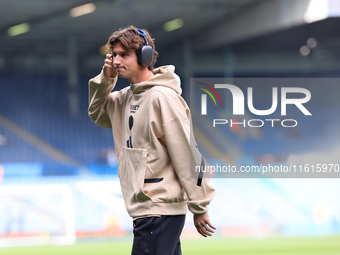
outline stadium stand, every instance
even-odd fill
[[[1,123],[7,123],[6,127],[0,125],[0,134],[6,138],[7,143],[0,147],[0,162],[40,162],[44,164],[43,174],[73,174],[74,170],[83,165],[100,163],[105,159],[100,153],[103,149],[113,147],[113,142],[110,130],[97,127],[89,118],[87,114],[88,97],[87,92],[87,79],[80,82],[84,88],[80,90],[80,111],[79,116],[73,117],[68,114],[67,83],[67,78],[62,75],[57,75],[25,74],[19,77],[6,74],[0,74],[0,80],[2,86],[6,86],[6,92],[0,94],[0,113],[6,121]]]

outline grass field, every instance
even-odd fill
[[[235,254],[250,255],[268,254],[273,255],[305,255],[340,255],[340,235],[332,236],[310,237],[299,237],[291,238],[285,237],[269,238],[261,240],[255,239],[227,239],[219,238],[188,240],[182,240],[182,249],[183,255],[231,255]],[[50,246],[30,247],[0,248],[0,255],[91,255],[129,255],[131,251],[131,242],[123,239],[125,241],[112,239],[112,242],[96,242],[78,243],[72,246]]]

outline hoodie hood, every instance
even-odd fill
[[[175,69],[176,68],[172,65],[166,65],[168,66],[163,66],[156,68],[153,70],[154,76],[148,80],[138,83],[134,84],[130,84],[131,89],[135,95],[143,92],[144,91],[148,88],[154,86],[161,86],[170,88],[174,90],[177,94],[181,95],[182,92],[180,79],[178,75],[174,73]]]

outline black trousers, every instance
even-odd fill
[[[181,255],[180,236],[184,226],[185,220],[185,215],[178,215],[174,216],[148,217],[136,219],[133,223],[133,229],[134,237],[132,251],[131,255]]]

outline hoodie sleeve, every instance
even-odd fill
[[[210,179],[203,176],[203,172],[197,171],[200,167],[205,165],[205,160],[199,151],[197,144],[194,137],[191,121],[190,111],[182,97],[176,95],[161,101],[161,111],[163,123],[164,136],[167,147],[172,163],[180,182],[188,197],[188,207],[191,212],[195,214],[202,214],[208,211],[207,205],[211,202],[215,194],[215,190]]]
[[[110,102],[114,102],[116,93],[111,93],[117,82],[118,77],[112,78],[108,77],[104,75],[103,70],[100,74],[93,78],[89,82],[89,104],[88,113],[91,119],[99,126],[107,128],[112,128],[111,122],[109,116],[107,112]]]

